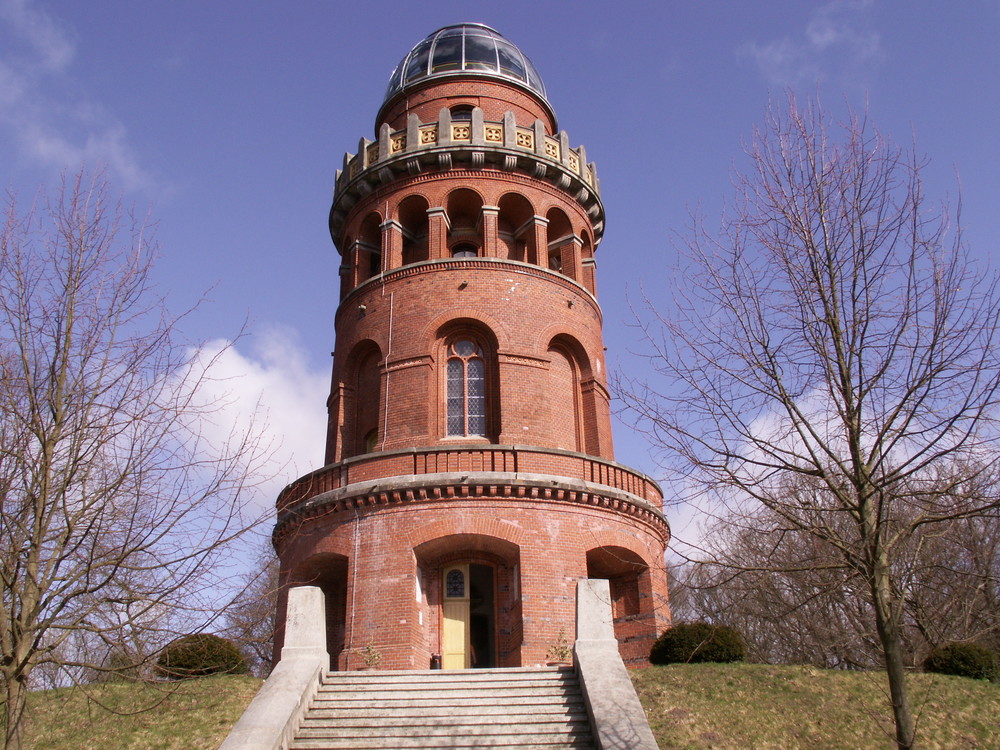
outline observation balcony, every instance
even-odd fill
[[[565,130],[556,137],[546,135],[542,121],[538,119],[531,128],[517,126],[513,112],[507,111],[502,122],[485,122],[483,110],[477,107],[472,110],[471,120],[453,120],[450,112],[443,108],[437,122],[422,124],[415,115],[411,115],[406,129],[393,131],[388,124],[382,124],[377,141],[360,140],[357,154],[345,153],[342,169],[337,171],[330,221],[331,231],[335,237],[350,208],[377,188],[403,175],[416,175],[430,169],[449,170],[461,162],[474,170],[488,165],[508,172],[521,171],[551,183],[568,193],[586,210],[593,222],[596,246],[603,234],[604,215],[595,163],[587,163],[585,147],[571,148]]]
[[[277,500],[278,522],[275,533],[279,533],[296,518],[355,507],[489,495],[501,496],[513,500],[523,498],[574,502],[605,507],[640,517],[650,523],[667,527],[662,511],[662,491],[656,481],[646,475],[615,462],[572,451],[528,446],[485,444],[464,444],[405,449],[365,454],[327,465],[296,480],[283,489]]]

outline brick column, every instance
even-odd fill
[[[428,208],[428,258],[432,260],[445,258],[449,256],[447,241],[449,226],[447,215],[443,207]]]
[[[481,228],[483,239],[483,250],[482,255],[485,257],[498,257],[502,255],[499,250],[498,223],[499,207],[484,205],[482,208],[482,224]]]
[[[526,258],[526,262],[547,267],[547,235],[548,219],[537,215],[532,218],[533,226],[527,235]]]
[[[577,281],[581,281],[581,259],[582,239],[575,235],[571,235],[567,242],[560,247],[561,273]]]
[[[388,271],[402,266],[402,226],[398,221],[391,219],[381,224],[383,256],[382,261],[382,272]]]

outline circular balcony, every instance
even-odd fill
[[[523,497],[597,505],[642,517],[648,522],[667,527],[662,511],[662,491],[656,481],[646,475],[617,463],[577,452],[528,446],[484,444],[464,444],[369,453],[326,466],[297,479],[282,490],[277,501],[278,519],[277,534],[297,517],[313,515],[339,505],[354,507],[479,495],[518,498]]]

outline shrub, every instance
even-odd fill
[[[972,643],[963,643],[953,642],[935,648],[925,660],[923,665],[925,671],[980,679],[994,680],[1000,677],[1000,666],[996,652]]]
[[[698,622],[694,623],[679,624],[667,630],[655,641],[650,654],[650,662],[654,664],[709,662],[727,663],[742,660],[746,654],[746,646],[738,632],[728,626]]]
[[[142,679],[144,668],[143,660],[121,649],[114,649],[109,652],[100,666],[87,669],[85,681],[95,684],[113,683],[127,681],[134,681]]]
[[[162,652],[157,663],[157,672],[171,679],[179,679],[220,673],[243,674],[247,672],[246,660],[238,648],[233,642],[215,635],[203,633],[185,636],[170,643]]]

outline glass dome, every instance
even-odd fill
[[[447,26],[437,30],[414,46],[396,67],[390,79],[385,98],[386,102],[408,86],[427,78],[458,73],[477,73],[514,82],[531,90],[547,102],[545,87],[534,65],[521,51],[498,32],[484,24],[466,23]]]

